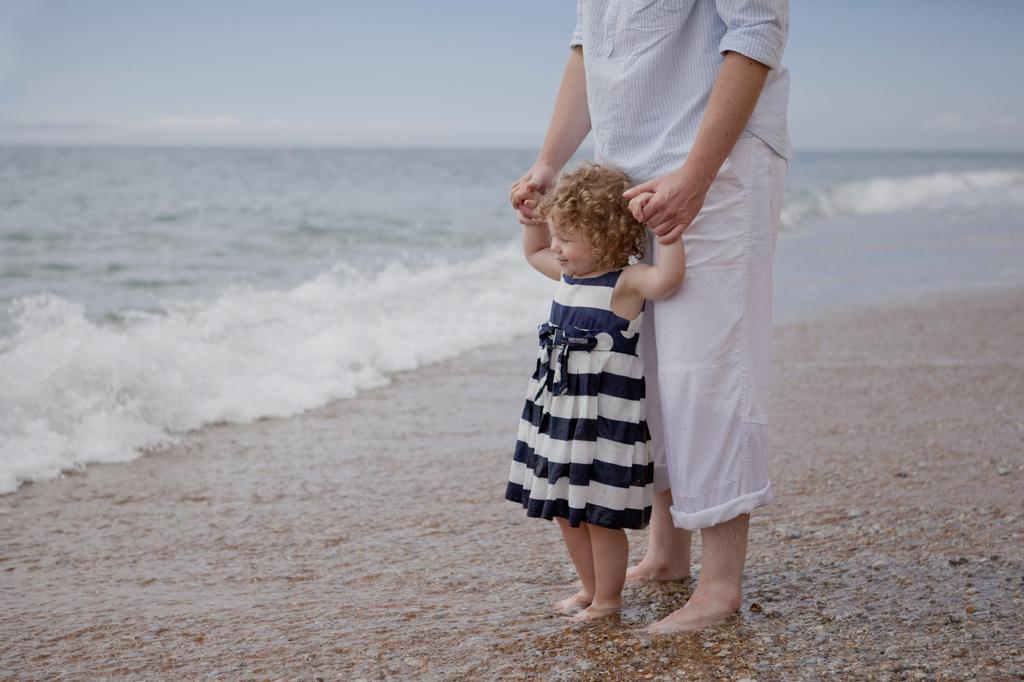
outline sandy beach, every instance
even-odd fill
[[[0,681],[605,682],[1024,681],[1024,91],[1020,87],[1024,0],[981,3],[636,2],[405,3],[284,3],[0,0]],[[694,532],[690,576],[625,583],[621,613],[581,623],[552,608],[580,588],[559,529],[505,498],[526,392],[536,365],[538,324],[595,329],[609,325],[602,270],[628,230],[598,182],[559,180],[591,161],[625,173],[648,228],[680,234],[687,267],[679,290],[657,308],[659,354],[676,440],[705,448],[719,416],[769,424],[768,473],[774,500],[750,514],[741,608],[705,630],[658,636],[648,631],[711,583],[717,553]],[[634,381],[611,382],[599,404],[600,434],[622,442],[596,478],[623,474],[638,416]],[[593,280],[567,289],[536,269],[544,231],[518,222],[543,193],[551,229],[579,234],[550,242],[563,274]],[[635,271],[644,294],[664,294],[678,249],[630,253],[660,267]],[[651,528],[628,532],[630,566],[647,556]],[[580,405],[567,403],[554,417],[577,428]],[[615,357],[612,372],[637,377],[635,358]],[[724,489],[678,479],[687,494]],[[740,374],[750,390],[734,391],[721,374]],[[611,346],[631,353],[629,328]]]
[[[1024,308],[1020,289],[929,296],[912,305],[865,308],[777,328],[771,474],[776,501],[753,514],[743,607],[727,624],[699,633],[652,638],[641,629],[683,604],[692,583],[628,584],[621,619],[580,628],[548,613],[549,602],[566,595],[574,576],[554,526],[528,518],[502,496],[521,398],[535,350],[529,337],[396,377],[393,384],[294,418],[204,428],[175,448],[150,454],[130,464],[100,465],[0,497],[0,676],[6,679],[539,679],[566,680],[683,679],[1024,679],[1024,496]],[[647,532],[631,534],[633,557],[642,556]],[[695,574],[699,572],[700,542],[694,539]]]

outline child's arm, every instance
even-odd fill
[[[551,241],[547,223],[539,225],[523,225],[523,251],[528,262],[537,270],[549,278],[556,280],[561,280],[561,268],[554,254],[550,248]]]
[[[658,300],[667,298],[679,288],[685,275],[685,254],[683,237],[679,236],[673,243],[663,244],[656,240],[656,265],[639,263],[627,268],[622,275],[626,280],[623,284],[629,289],[645,299]],[[642,214],[643,204],[651,197],[649,192],[632,199],[630,207],[634,214]]]

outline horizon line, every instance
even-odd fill
[[[230,141],[210,142],[199,141],[187,142],[159,141],[144,142],[132,141],[115,142],[35,141],[7,140],[0,139],[0,147],[88,149],[200,149],[223,150],[256,149],[283,150],[323,150],[466,151],[506,151],[515,152],[538,151],[539,145],[468,144],[425,142],[414,142],[365,144],[337,142],[322,143],[312,142],[234,142]],[[890,153],[913,154],[978,154],[1012,156],[1024,155],[1024,147],[1017,149],[999,149],[980,147],[916,148],[912,147],[850,147],[794,146],[793,151],[794,155],[806,153],[852,153],[881,154]],[[576,151],[588,151],[592,153],[592,146]]]

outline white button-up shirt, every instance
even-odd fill
[[[680,168],[694,141],[725,51],[737,51],[771,68],[761,96],[745,130],[762,139],[783,158],[791,157],[787,120],[789,75],[781,60],[788,31],[788,0],[577,0],[577,25],[570,44],[583,46],[588,101],[597,162],[621,168],[637,183]]]

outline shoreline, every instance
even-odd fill
[[[620,621],[577,629],[545,611],[574,579],[557,534],[500,498],[534,348],[528,337],[393,376],[390,384],[291,418],[212,426],[186,436],[183,444],[121,465],[91,465],[82,473],[25,485],[0,499],[0,586],[7,608],[0,618],[0,671],[12,678],[161,676],[172,677],[407,679],[567,679],[704,677],[808,680],[828,674],[872,678],[991,679],[1024,674],[1024,651],[1012,633],[1024,631],[1024,559],[1020,555],[1024,510],[1019,492],[1024,471],[1024,362],[1018,342],[1024,333],[1021,287],[924,295],[915,302],[820,313],[809,320],[776,326],[771,475],[776,501],[752,514],[743,607],[727,624],[695,634],[653,639],[639,629],[684,603],[693,583],[628,585]],[[632,558],[642,556],[647,531],[630,534]]]

